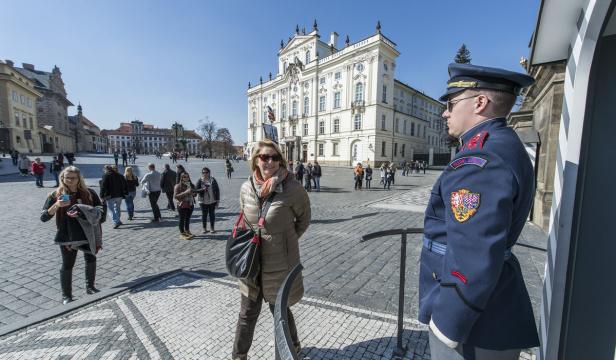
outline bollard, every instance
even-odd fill
[[[405,282],[406,254],[407,234],[423,234],[423,228],[407,228],[403,229],[397,229],[381,231],[362,236],[361,242],[377,238],[394,235],[401,235],[400,273],[399,276],[399,300],[397,326],[397,344],[393,354],[395,359],[400,359],[404,357],[408,348],[402,344],[403,328],[404,304]]]
[[[287,310],[288,306],[288,298],[294,280],[303,269],[301,263],[295,266],[287,276],[280,288],[277,294],[275,305],[274,314],[275,346],[275,352],[276,360],[299,360],[298,356],[293,345],[288,324],[288,314]]]

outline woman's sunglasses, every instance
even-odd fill
[[[281,161],[282,159],[280,155],[279,154],[273,155],[272,155],[261,154],[257,155],[260,160],[264,162],[269,162],[270,160],[275,161]]]

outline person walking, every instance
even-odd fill
[[[314,165],[312,174],[312,178],[314,182],[314,187],[318,193],[319,191],[320,193],[320,179],[322,175],[322,171],[321,167],[317,161],[315,161],[315,165]]]
[[[56,182],[55,187],[59,187],[59,175],[62,170],[63,166],[58,160],[55,156],[50,164],[50,172]]]
[[[190,219],[194,210],[194,203],[195,205],[194,196],[196,195],[194,186],[191,181],[188,173],[185,172],[181,174],[180,182],[174,186],[174,198],[177,202],[177,206],[179,214],[179,221],[180,239],[186,240],[190,240],[194,238],[194,235],[190,231],[189,227],[190,223]]]
[[[392,183],[393,175],[393,170],[391,165],[385,168],[385,180],[383,185],[383,189],[391,190],[390,189],[390,187]]]
[[[162,192],[164,192],[167,198],[168,203],[166,209],[170,210],[174,212],[177,211],[174,204],[175,202],[173,196],[174,188],[176,184],[177,174],[175,171],[171,170],[169,164],[165,164],[164,169],[161,176],[161,180],[160,184]]]
[[[366,190],[371,188],[371,184],[372,178],[373,170],[370,166],[370,164],[367,164],[367,166],[365,170]]]
[[[246,222],[255,229],[261,224],[261,272],[255,279],[239,280],[239,286],[241,295],[240,308],[234,339],[232,355],[232,360],[246,360],[252,343],[254,332],[261,309],[263,300],[269,304],[269,310],[273,313],[277,294],[282,283],[292,269],[300,262],[299,239],[305,232],[310,224],[311,214],[309,197],[300,184],[286,171],[287,164],[278,145],[270,140],[258,141],[250,158],[251,177],[242,185],[240,192],[240,210]],[[289,292],[287,314],[291,340],[296,352],[300,352],[301,346],[294,317],[290,309],[291,306],[299,302],[304,292],[302,274],[294,279]],[[259,218],[260,209],[266,199],[273,200],[263,222]]]
[[[128,152],[127,154],[126,150],[122,150],[122,155],[121,153],[122,159],[122,166],[126,167],[127,165],[128,167]]]
[[[202,176],[197,182],[196,187],[196,191],[198,195],[198,201],[200,205],[202,216],[203,233],[207,233],[207,219],[209,215],[210,227],[210,233],[215,233],[215,211],[218,207],[220,199],[220,190],[217,182],[215,178],[211,176],[210,168],[204,167],[202,170]]]
[[[525,225],[533,204],[535,182],[534,169],[523,144],[514,130],[508,126],[507,118],[521,90],[535,82],[533,78],[525,74],[495,68],[458,63],[449,65],[449,79],[446,92],[439,100],[447,103],[442,116],[447,122],[449,135],[458,139],[463,146],[435,183],[425,214],[423,247],[420,259],[418,320],[429,327],[429,345],[432,359],[484,359],[507,360],[518,359],[522,349],[539,346],[539,339],[531,302],[518,259],[512,251]]]
[[[62,152],[59,152],[57,155],[57,159],[61,165],[63,169],[64,167],[64,156]]]
[[[185,152],[185,162],[188,162],[189,154],[188,152]]]
[[[361,163],[358,162],[355,168],[354,169],[354,178],[355,182],[354,187],[355,190],[362,190],[362,184],[364,173],[364,171]]]
[[[31,163],[29,159],[26,154],[21,154],[17,165],[20,172],[20,176],[28,176],[28,174],[31,168]]]
[[[124,173],[124,177],[126,181],[127,193],[125,197],[125,201],[128,215],[128,220],[132,221],[134,217],[134,200],[136,196],[136,190],[139,185],[139,181],[138,177],[134,174],[132,166],[127,166]]]
[[[225,163],[227,178],[230,179],[231,179],[232,172],[234,171],[233,167],[229,159],[227,159],[226,158]]]
[[[392,162],[389,167],[391,175],[391,184],[394,185],[395,183],[395,179],[396,167],[395,163]]]
[[[116,170],[110,165],[104,165],[104,174],[102,177],[100,185],[100,197],[105,201],[111,215],[114,225],[114,229],[117,229],[122,224],[121,219],[121,205],[122,201],[128,194],[127,184],[125,178]]]
[[[386,163],[382,163],[379,169],[380,173],[380,180],[379,184],[385,184],[386,172]]]
[[[114,161],[116,166],[118,166],[119,156],[119,155],[118,151],[115,151],[113,155],[114,157]]]
[[[298,161],[294,172],[296,177],[296,178],[300,184],[301,185],[303,185],[303,180],[305,168],[301,161]]]
[[[311,192],[312,188],[312,174],[313,168],[312,166],[309,162],[305,168],[304,175],[304,189],[309,192]]]
[[[161,174],[155,169],[155,165],[151,162],[148,166],[149,172],[145,174],[141,181],[142,186],[143,186],[147,189],[148,197],[154,218],[150,221],[156,223],[161,222],[161,214],[157,202],[160,196],[161,192]]]
[[[19,153],[17,150],[13,150],[11,153],[11,157],[13,165],[16,166],[18,165]]]
[[[62,294],[62,301],[65,305],[73,301],[72,288],[72,271],[74,267],[78,251],[83,252],[85,263],[86,293],[91,295],[100,291],[95,287],[96,263],[96,255],[102,248],[102,233],[100,224],[105,221],[105,208],[95,191],[87,187],[79,169],[73,166],[69,166],[60,173],[60,186],[47,197],[40,216],[41,221],[46,222],[55,217],[57,231],[53,242],[59,246],[63,262],[60,271],[60,279]]]
[[[45,164],[41,162],[41,159],[37,157],[31,166],[31,173],[34,175],[35,179],[36,186],[40,188],[44,187],[43,182],[44,175],[46,167],[46,165]]]

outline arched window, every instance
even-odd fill
[[[310,51],[306,51],[305,58],[305,63],[306,65],[310,62],[311,58]]]
[[[293,116],[297,116],[298,106],[297,100],[293,100],[292,105],[292,114]]]
[[[304,99],[304,103],[303,114],[305,115],[309,115],[310,111],[309,110],[309,97],[305,97]]]
[[[360,130],[361,128],[361,116],[360,114],[356,114],[354,118],[354,130]]]
[[[363,83],[360,82],[356,84],[355,91],[355,101],[362,101],[364,98],[364,88]]]

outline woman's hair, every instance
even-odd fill
[[[70,192],[69,188],[64,182],[65,175],[68,173],[76,174],[78,178],[77,189],[81,197],[86,199],[88,203],[91,203],[92,201],[91,195],[85,183],[85,180],[82,175],[78,167],[72,166],[68,166],[59,174],[60,184],[56,191],[56,195],[63,194],[69,194]]]
[[[269,147],[275,150],[278,155],[279,155],[281,159],[279,162],[281,167],[286,169],[288,165],[287,161],[284,157],[280,148],[277,144],[267,138],[266,140],[262,140],[257,142],[257,143],[253,148],[251,155],[250,164],[251,171],[254,171],[258,169],[257,163],[257,159],[260,152],[261,148],[265,147]]]
[[[184,177],[188,177],[190,181],[190,176],[188,172],[184,172],[180,175],[180,179],[182,179]]]
[[[186,172],[185,168],[183,167],[184,166],[179,164],[177,165],[176,166],[177,169],[183,171],[181,172]]]
[[[128,165],[125,169],[124,175],[127,180],[132,180],[136,179],[136,177],[133,172],[133,168],[129,166]]]
[[[211,177],[211,172],[209,168],[207,167],[203,167],[202,170],[202,174],[203,172],[203,171],[207,171],[210,175]]]

